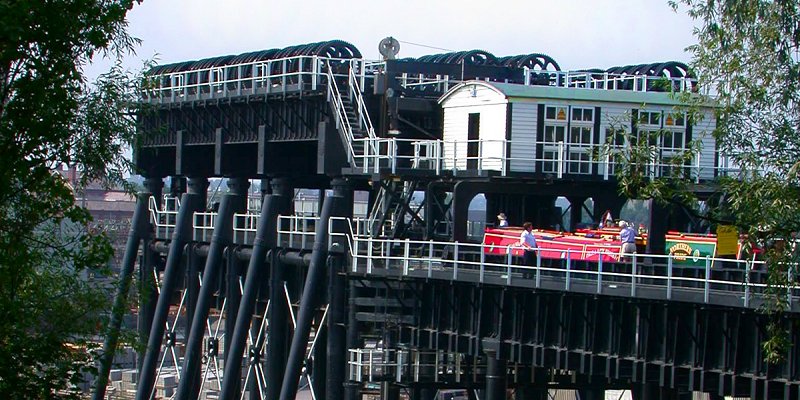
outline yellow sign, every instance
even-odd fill
[[[719,225],[717,228],[717,255],[736,255],[738,251],[738,241],[739,237],[737,229],[733,226],[727,225]]]

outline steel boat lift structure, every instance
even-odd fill
[[[571,221],[578,221],[585,210],[596,217],[609,208],[617,215],[626,200],[617,194],[612,161],[589,158],[585,155],[611,140],[618,125],[633,132],[669,130],[671,141],[656,144],[665,162],[649,166],[654,178],[675,167],[668,157],[713,128],[713,117],[703,125],[686,120],[671,92],[697,92],[696,81],[683,63],[669,62],[567,72],[543,53],[501,57],[479,50],[425,56],[415,59],[365,60],[352,44],[336,40],[153,67],[141,101],[149,107],[139,116],[141,146],[135,152],[135,163],[145,178],[145,189],[139,195],[123,263],[121,300],[135,273],[141,286],[137,329],[148,345],[139,358],[138,400],[164,396],[156,383],[167,373],[178,379],[175,399],[294,399],[299,385],[309,385],[316,399],[356,399],[377,389],[382,399],[397,399],[404,389],[412,399],[432,399],[437,390],[464,389],[473,397],[502,400],[512,388],[519,398],[546,398],[548,388],[576,388],[586,399],[613,388],[633,389],[636,398],[671,398],[692,389],[715,394],[768,393],[796,399],[798,372],[789,366],[777,373],[763,364],[757,346],[762,319],[752,310],[760,304],[756,287],[713,280],[711,263],[699,276],[681,276],[668,256],[641,264],[654,274],[642,279],[640,267],[612,270],[609,266],[572,262],[569,253],[556,263],[541,259],[528,271],[512,257],[488,257],[468,218],[469,204],[478,193],[487,196],[487,217],[502,212],[547,228],[562,216],[554,205],[557,195],[569,198]],[[702,193],[716,177],[733,172],[710,138],[703,136],[706,146],[695,162],[682,166]],[[686,226],[687,218],[655,208],[650,229],[651,254],[659,253],[667,229]],[[299,213],[294,189],[317,189],[321,206],[309,215]],[[208,190],[211,177],[225,178],[228,191],[210,208]],[[261,196],[248,199],[248,187],[253,179],[261,181]],[[735,344],[755,346],[748,356],[731,356]],[[367,212],[354,213],[354,197],[367,196]],[[120,327],[124,303],[118,303],[110,331]],[[646,338],[653,348],[631,348],[635,336]],[[703,334],[728,337],[721,345],[702,340]],[[714,307],[735,311],[720,324]],[[746,264],[735,278],[749,277],[754,264]],[[669,326],[686,327],[688,335],[670,333]],[[108,336],[104,349],[115,349],[116,337]],[[106,387],[107,371],[101,371],[100,388]],[[623,281],[609,289],[602,279]],[[171,177],[169,189],[163,190],[163,178]],[[582,205],[592,197],[594,210]]]

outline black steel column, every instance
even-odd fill
[[[155,310],[157,291],[154,274],[156,268],[156,264],[160,256],[152,247],[154,243],[153,231],[152,226],[148,226],[147,236],[143,237],[142,258],[138,272],[139,286],[137,326],[138,338],[142,343],[147,340]],[[163,182],[161,178],[156,179],[153,178],[144,180],[144,185],[150,192],[152,197],[155,201],[156,207],[161,207],[161,202],[163,186]],[[136,366],[139,371],[143,363],[144,355],[144,351],[137,351],[137,358]]]
[[[326,400],[327,396],[326,389],[328,369],[327,366],[328,359],[327,354],[328,337],[327,326],[320,320],[317,325],[317,331],[315,332],[314,347],[312,356],[313,364],[311,365],[312,369],[310,374],[312,386],[317,400]],[[323,314],[317,312],[317,318],[321,319]],[[321,298],[327,297],[323,292]],[[330,257],[327,262],[330,263]]]
[[[170,306],[172,294],[176,287],[177,281],[182,274],[181,267],[181,260],[185,244],[191,237],[193,213],[204,208],[204,200],[209,181],[205,178],[190,178],[189,183],[189,191],[182,196],[181,207],[178,213],[175,230],[170,246],[161,287],[161,294],[159,295],[148,340],[148,344],[140,373],[140,379],[136,395],[136,400],[150,400],[156,375],[156,371]]]
[[[224,361],[230,347],[230,342],[229,338],[233,336],[236,321],[235,317],[238,313],[239,307],[241,301],[240,280],[242,273],[242,267],[243,261],[240,260],[235,251],[229,251],[226,257],[227,259],[225,277],[225,313],[224,330],[223,351],[223,359]]]
[[[495,351],[491,350],[487,350],[486,353],[487,368],[486,377],[486,400],[506,400],[506,361],[498,359]]]
[[[289,306],[284,291],[285,278],[284,273],[284,265],[280,260],[278,254],[273,253],[269,256],[271,261],[270,276],[270,287],[269,291],[270,301],[270,307],[268,311],[268,333],[269,337],[266,350],[266,379],[267,383],[266,394],[266,400],[278,400],[280,393],[281,384],[285,370],[285,365],[288,354],[288,344],[289,331],[288,310]]]
[[[231,243],[233,234],[233,214],[244,211],[246,207],[248,182],[246,179],[228,179],[229,192],[222,197],[203,273],[202,285],[197,296],[197,301],[191,327],[186,345],[183,367],[183,376],[179,383],[176,398],[180,400],[196,398],[199,392],[202,352],[202,345],[207,325],[207,320],[212,301],[213,292],[217,289],[217,281],[223,260],[224,248]]]
[[[298,313],[296,329],[293,336],[282,385],[280,400],[294,400],[296,393],[301,371],[302,363],[305,353],[313,319],[320,302],[319,294],[325,281],[325,268],[328,251],[328,226],[336,204],[343,199],[334,191],[333,195],[325,199],[322,212],[315,233],[315,242],[313,246],[312,255]]]
[[[582,196],[578,197],[574,196],[571,196],[567,198],[570,203],[570,223],[568,227],[563,226],[563,219],[558,218],[562,220],[562,229],[574,232],[581,221],[582,213],[584,204],[587,198]]]
[[[327,379],[325,390],[329,399],[344,399],[344,384],[348,367],[347,363],[346,316],[346,309],[345,305],[346,297],[346,287],[347,281],[342,270],[343,265],[341,256],[331,257],[328,289],[329,301],[327,327],[328,338],[327,343]]]
[[[240,304],[236,318],[235,327],[231,336],[225,339],[230,341],[225,360],[222,389],[220,393],[220,400],[238,399],[238,389],[240,384],[242,359],[254,309],[255,309],[258,292],[265,269],[265,262],[269,249],[273,254],[277,243],[277,218],[279,214],[284,213],[289,209],[291,197],[288,193],[287,181],[283,179],[274,179],[272,187],[273,193],[265,196],[262,203],[262,209],[257,229]]]
[[[601,389],[594,388],[592,389],[582,389],[578,390],[580,400],[605,400],[605,390]]]
[[[347,333],[347,294],[346,289],[347,281],[344,270],[343,255],[348,251],[347,244],[334,241],[335,250],[343,252],[329,257],[328,284],[328,304],[327,337],[327,374],[325,390],[328,399],[335,400],[344,399],[344,384],[346,379],[348,366],[347,361],[348,350]],[[344,180],[337,180],[333,188],[335,196],[340,196],[342,200],[335,211],[337,216],[352,217],[353,211],[353,192]],[[346,228],[341,221],[335,221],[332,226],[334,232],[348,232]]]
[[[120,267],[119,281],[112,308],[108,327],[106,332],[101,355],[96,383],[96,390],[92,399],[99,400],[104,398],[109,374],[117,347],[123,318],[127,307],[127,299],[132,280],[134,267],[140,243],[143,237],[147,235],[148,227],[148,204],[151,194],[146,188],[138,194],[137,202],[132,219],[122,263]]]
[[[354,279],[349,281],[348,300],[346,338],[346,349],[353,349],[360,348],[359,339],[358,323],[356,317],[357,305],[356,307],[357,290]],[[344,395],[344,400],[359,400],[359,395],[360,383],[349,379],[345,384]],[[348,373],[349,371],[349,364],[348,366]]]

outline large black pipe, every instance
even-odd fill
[[[152,319],[154,314],[157,296],[157,290],[154,275],[157,263],[160,259],[160,255],[153,248],[155,243],[151,226],[149,228],[146,237],[143,238],[143,246],[142,257],[139,268],[138,275],[139,286],[137,326],[138,337],[140,341],[146,340],[152,323]],[[144,183],[151,193],[156,207],[161,207],[161,202],[163,186],[163,181],[159,178],[157,179],[146,179]],[[136,368],[140,369],[143,362],[144,355],[144,351],[137,351]]]
[[[266,381],[268,382],[266,390],[266,400],[278,400],[287,356],[289,331],[288,312],[289,305],[284,293],[284,258],[273,252],[271,260],[270,291],[270,307],[268,311],[268,318],[269,322],[268,329],[269,339],[266,350]]]
[[[315,394],[316,400],[325,400],[333,397],[326,397],[329,395],[325,392],[328,371],[327,366],[327,328],[321,319],[324,313],[317,313],[317,329],[315,333],[314,344],[311,367],[311,371],[307,371],[311,379],[311,385]],[[323,298],[327,297],[324,293],[320,293]],[[340,368],[343,366],[337,366]]]
[[[258,224],[252,252],[234,328],[232,335],[225,339],[230,343],[225,359],[222,389],[220,393],[220,400],[227,400],[238,399],[238,389],[240,385],[242,359],[256,301],[260,284],[265,270],[264,266],[268,250],[275,248],[277,243],[277,216],[281,213],[285,213],[289,208],[291,198],[287,194],[288,188],[284,180],[275,180],[278,182],[272,186],[273,193],[265,196],[262,203],[262,210]]]
[[[297,318],[295,331],[292,340],[282,384],[280,396],[280,400],[293,400],[296,394],[302,366],[313,319],[321,300],[319,294],[325,281],[325,269],[328,252],[328,225],[336,205],[343,198],[335,193],[331,196],[326,198],[323,204],[323,208],[316,229],[311,261],[305,283]]]
[[[505,360],[498,359],[496,353],[493,351],[486,351],[487,368],[486,375],[486,400],[506,400],[506,364]]]
[[[243,212],[246,207],[248,181],[244,179],[228,179],[229,192],[222,197],[203,272],[202,284],[197,295],[195,310],[185,349],[185,356],[182,369],[183,375],[177,390],[176,399],[183,400],[196,398],[199,392],[202,351],[202,344],[207,325],[207,320],[223,259],[224,248],[231,243],[233,234],[233,214],[237,212]]]
[[[148,227],[148,203],[151,193],[145,189],[138,194],[137,202],[132,219],[120,272],[119,281],[113,304],[109,323],[106,333],[101,354],[93,399],[100,400],[104,398],[109,374],[118,343],[123,318],[127,305],[128,294],[132,280],[134,267],[140,243],[143,237],[147,235]]]
[[[355,280],[349,280],[348,300],[346,338],[346,349],[353,349],[360,348],[359,339],[358,323],[356,316],[357,307],[356,306],[357,290]],[[357,381],[349,380],[345,383],[344,396],[344,400],[358,400],[360,384]]]
[[[208,180],[204,178],[189,179],[189,191],[182,196],[181,205],[176,221],[176,225],[166,262],[164,276],[161,287],[161,293],[158,297],[156,308],[148,339],[148,344],[140,373],[140,379],[136,394],[136,400],[150,400],[156,375],[157,366],[169,311],[172,294],[176,287],[177,281],[182,274],[181,261],[185,245],[191,236],[193,216],[194,212],[202,210],[204,206]]]
[[[328,339],[327,346],[327,371],[326,392],[329,399],[344,399],[344,384],[346,376],[347,357],[346,304],[346,280],[344,274],[341,257],[331,257],[328,285],[329,305],[328,309],[327,332]]]

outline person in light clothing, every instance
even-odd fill
[[[497,226],[501,228],[510,226],[509,225],[509,223],[505,214],[501,212],[497,217],[499,222]]]
[[[625,255],[630,255],[636,253],[636,247],[635,243],[636,233],[629,223],[622,221],[620,223],[621,230],[619,235],[621,243],[622,242],[620,250],[620,260],[626,260],[629,258]]]
[[[538,247],[535,236],[532,232],[532,222],[525,222],[523,225],[523,231],[520,236],[519,246],[525,247],[524,251],[523,256],[524,265],[529,266],[535,266],[536,262],[536,251]]]

